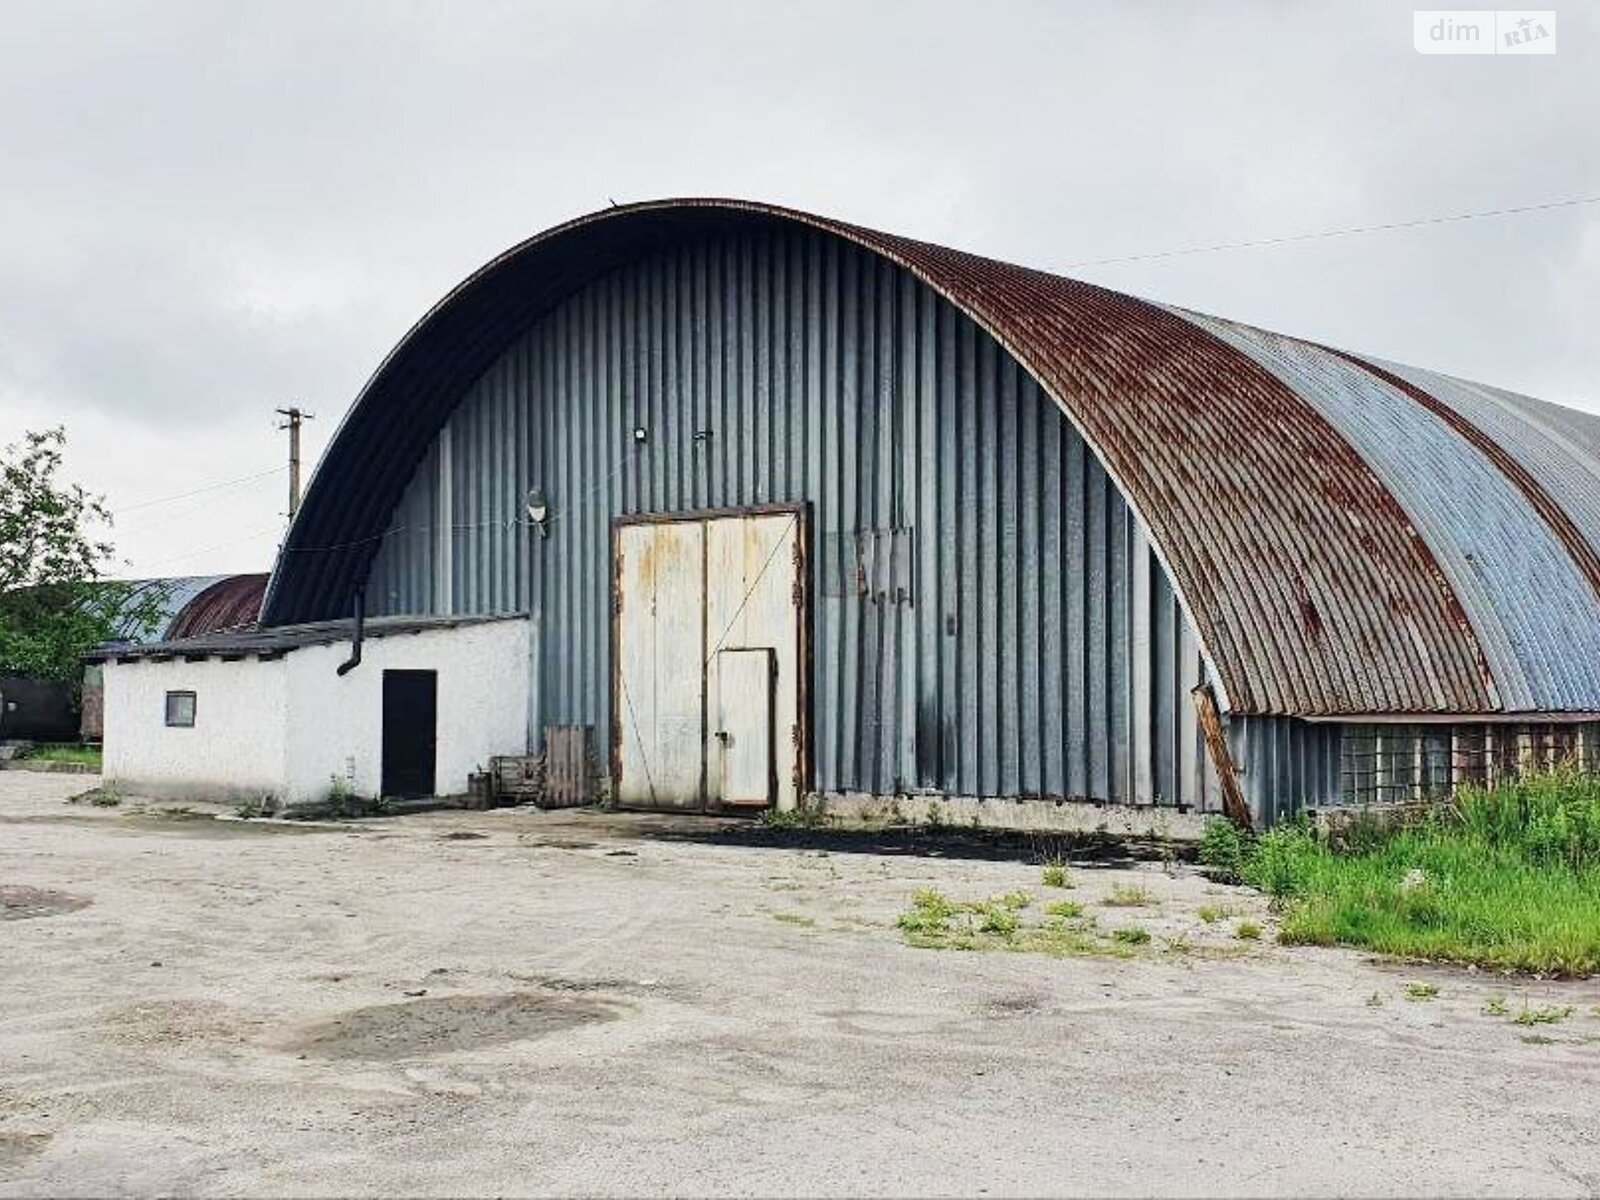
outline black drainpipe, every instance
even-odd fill
[[[358,586],[354,593],[354,625],[351,654],[349,658],[338,666],[337,675],[342,677],[361,664],[364,635],[364,586]]]

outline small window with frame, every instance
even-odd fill
[[[191,728],[195,725],[197,695],[194,691],[176,690],[165,692],[165,724],[169,727]]]

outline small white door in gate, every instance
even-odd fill
[[[770,647],[723,649],[717,654],[713,740],[714,766],[718,783],[717,799],[722,805],[766,807],[775,801],[776,767],[773,751],[773,710],[774,652]]]

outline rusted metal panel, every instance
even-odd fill
[[[1455,602],[1425,547],[1410,536],[1403,512],[1340,434],[1289,388],[1249,359],[1175,314],[1102,289],[894,237],[881,245],[974,315],[1036,375],[1081,430],[1148,529],[1222,684],[1229,709],[1242,712],[1340,712],[1366,696],[1393,708],[1489,704],[1471,631],[1456,620]],[[1341,554],[1354,541],[1362,553]],[[1348,541],[1328,536],[1342,528]]]
[[[180,608],[165,632],[166,641],[251,627],[258,619],[268,580],[267,573],[225,576],[201,591]]]
[[[703,792],[704,534],[700,523],[620,525],[616,532],[617,580],[617,721],[615,794],[620,805],[655,808],[699,808]]]
[[[1340,432],[1399,503],[1446,578],[1484,652],[1499,709],[1556,711],[1587,707],[1584,698],[1600,695],[1600,597],[1548,517],[1566,518],[1533,479],[1516,476],[1475,438],[1464,437],[1456,424],[1441,417],[1431,402],[1420,402],[1413,390],[1347,357],[1301,341],[1196,314],[1191,318],[1277,375]]]

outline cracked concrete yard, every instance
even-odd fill
[[[795,835],[754,836],[730,823],[530,810],[419,815],[316,828],[222,821],[152,803],[99,808],[65,802],[93,778],[0,773],[0,1194],[364,1194],[1596,1194],[1600,1182],[1600,988],[1377,963],[1355,952],[1276,948],[1265,903],[1179,866],[1074,866],[1072,891],[1042,888],[1038,863]],[[1102,929],[1139,924],[1154,936],[1122,957],[915,949],[894,924],[921,887],[961,901],[1026,890],[1036,915],[1049,900],[1077,900]],[[1483,1011],[1496,996],[1509,1005],[1573,1006],[1568,1020],[1531,1028]],[[1105,907],[1114,887],[1150,891],[1154,905]],[[1235,936],[1246,920],[1266,928],[1259,944]],[[1437,985],[1436,1000],[1407,999],[1414,982]]]

